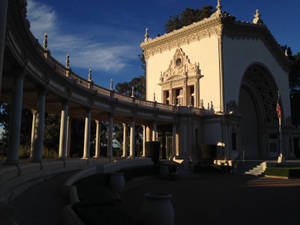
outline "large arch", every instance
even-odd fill
[[[240,130],[241,134],[240,137],[241,148],[244,153],[246,159],[259,159],[276,157],[279,151],[279,137],[278,120],[276,112],[276,107],[278,96],[278,87],[271,73],[266,66],[260,63],[254,63],[249,66],[244,73],[239,92],[239,108],[241,115]]]

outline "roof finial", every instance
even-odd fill
[[[263,22],[261,18],[261,13],[260,15],[259,9],[256,9],[256,12],[254,16],[253,23],[254,24],[263,24]]]
[[[114,80],[110,79],[110,90],[113,90],[113,81]]]
[[[217,11],[221,12],[222,7],[221,2],[221,0],[218,0],[217,7],[216,6],[217,10]]]
[[[134,98],[135,97],[134,92],[134,86],[132,86],[131,93],[131,97]]]
[[[70,69],[70,57],[69,53],[67,53],[66,58],[65,65],[67,69]]]
[[[156,100],[155,91],[153,94],[153,100],[155,103]]]
[[[48,36],[47,33],[44,33],[43,47],[46,52],[48,45],[48,41],[47,40]]]
[[[90,65],[88,72],[88,81],[92,81],[92,70]]]
[[[143,41],[147,42],[149,39],[149,30],[150,29],[146,28],[145,33],[145,40]]]

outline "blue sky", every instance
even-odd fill
[[[215,7],[217,0],[154,0],[150,1],[124,0],[107,1],[99,0],[66,0],[62,1],[54,0],[28,0],[28,17],[31,22],[31,29],[34,35],[42,42],[44,32],[48,32],[48,47],[55,58],[64,63],[66,53],[70,53],[71,69],[81,76],[87,78],[89,65],[93,71],[93,79],[97,84],[109,88],[109,79],[113,79],[114,83],[128,81],[134,77],[143,74],[138,56],[141,52],[140,45],[144,38],[145,28],[149,26],[150,36],[154,37],[158,34],[164,34],[164,25],[170,16],[178,14],[185,8],[200,8],[204,5],[211,5]],[[252,21],[256,9],[260,10],[263,20],[273,34],[276,40],[282,45],[286,44],[292,48],[293,53],[300,52],[300,0],[275,1],[265,0],[238,1],[234,0],[222,0],[223,9],[242,21]]]

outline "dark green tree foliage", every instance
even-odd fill
[[[46,114],[45,122],[44,135],[44,146],[49,149],[58,151],[59,140],[60,130],[60,118],[58,115],[50,114]]]
[[[130,96],[131,96],[131,91],[133,86],[134,88],[134,93],[135,97],[141,99],[145,99],[145,76],[134,77],[130,82],[117,83],[115,89],[116,87],[116,92],[117,92],[123,95]]]
[[[168,33],[181,28],[184,26],[186,26],[192,24],[192,23],[200,21],[205,18],[208,18],[214,11],[212,6],[203,6],[202,9],[193,9],[187,8],[183,11],[182,11],[180,15],[171,16],[165,25],[165,31]]]

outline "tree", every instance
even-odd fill
[[[211,16],[214,11],[212,6],[203,6],[202,9],[196,9],[186,8],[186,9],[182,11],[180,15],[171,16],[165,25],[165,31],[168,33],[181,28],[184,26],[190,25],[191,24],[202,20]]]

